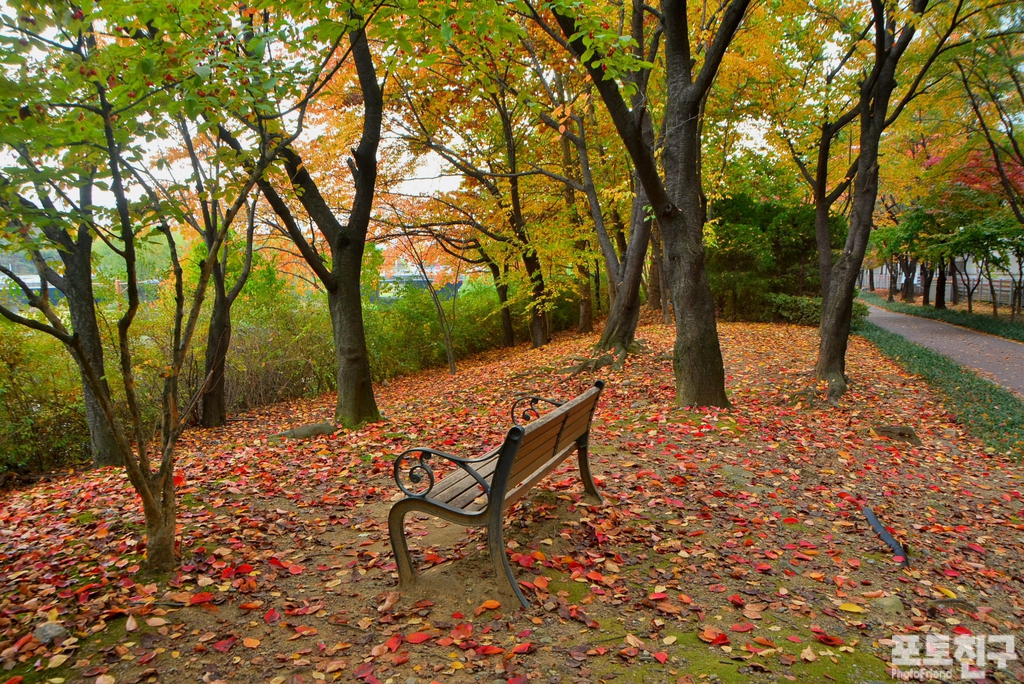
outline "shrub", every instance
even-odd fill
[[[0,472],[38,473],[90,460],[90,444],[77,370],[61,345],[51,338],[35,334],[5,321],[0,321]]]
[[[761,308],[758,319],[765,322],[781,322],[799,325],[818,326],[821,320],[821,299],[816,297],[794,296],[783,294],[766,294],[761,296]],[[854,325],[865,319],[868,314],[868,308],[863,302],[855,301],[853,305],[852,317]]]

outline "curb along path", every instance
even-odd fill
[[[1024,397],[1024,344],[933,320],[894,312],[869,305],[868,321],[880,327],[946,356],[1004,387]]]

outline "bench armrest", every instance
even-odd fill
[[[428,461],[432,456],[437,456],[454,463],[476,480],[483,489],[486,495],[490,498],[490,485],[471,465],[491,459],[494,455],[488,455],[475,459],[465,459],[434,449],[423,447],[417,447],[401,453],[395,461],[393,473],[397,485],[401,491],[410,497],[423,499],[427,498],[435,483],[435,477]],[[411,491],[403,482],[403,473],[411,484],[418,485],[426,479],[427,485],[425,490],[418,492]],[[419,454],[419,458],[414,458],[413,454]]]
[[[557,408],[563,405],[565,402],[532,395],[523,395],[514,400],[511,407],[511,417],[514,425],[521,426],[519,422],[519,418],[526,420],[532,420],[540,417],[540,412],[537,406],[541,401]],[[523,409],[521,416],[517,416],[518,406],[524,402],[529,402],[529,406]]]

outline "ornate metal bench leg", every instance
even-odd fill
[[[603,504],[603,500],[597,489],[592,477],[589,462],[589,433],[582,436],[577,442],[577,452],[581,479],[583,483],[587,499],[591,500],[598,504]]]
[[[496,514],[490,516],[488,527],[488,542],[489,552],[496,576],[500,578],[504,574],[516,596],[525,608],[531,605],[519,589],[517,582],[512,573],[505,550],[503,538],[502,518],[503,513],[499,505]]]
[[[389,513],[389,534],[399,576],[399,586],[409,586],[415,583],[416,576],[412,565],[404,529],[404,517],[413,508],[403,505],[408,500],[403,500],[393,505]]]

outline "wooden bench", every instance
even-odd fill
[[[529,605],[511,572],[503,539],[503,514],[510,506],[528,493],[530,489],[561,464],[573,451],[577,451],[580,475],[588,499],[598,504],[602,501],[592,479],[588,457],[589,425],[605,382],[597,381],[594,386],[570,401],[562,403],[537,397],[522,397],[513,404],[513,425],[502,445],[475,459],[466,459],[425,447],[414,448],[401,454],[395,462],[394,473],[396,482],[406,497],[395,503],[389,512],[389,531],[401,585],[408,586],[416,580],[404,531],[404,519],[409,512],[417,510],[466,526],[487,526],[489,554],[497,576],[504,575],[522,604]],[[456,470],[437,482],[428,462],[434,455],[458,465]],[[540,416],[526,426],[517,425],[516,409],[524,400],[530,404],[523,415]],[[537,408],[540,401],[557,407],[541,416]],[[405,485],[403,478],[412,486],[425,485],[425,489],[416,493]]]

